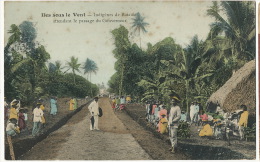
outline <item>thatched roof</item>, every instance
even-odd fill
[[[229,112],[234,111],[238,109],[240,109],[240,105],[243,104],[247,106],[250,114],[252,115],[255,114],[256,108],[256,65],[255,60],[252,60],[244,65],[244,66],[234,73],[230,79],[218,90],[214,93],[211,96],[208,101],[208,103],[216,104],[218,102],[220,105],[220,107]]]

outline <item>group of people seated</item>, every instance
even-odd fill
[[[208,113],[208,114],[203,111],[202,115],[200,115],[201,119],[201,125],[203,126],[199,133],[199,136],[212,136],[216,138],[217,139],[222,139],[225,134],[232,131],[233,135],[238,136],[239,136],[242,141],[245,137],[244,128],[247,127],[248,120],[248,116],[249,114],[247,110],[247,106],[245,105],[241,105],[239,110],[236,111],[232,113],[226,112],[224,112],[222,108],[221,110],[219,104],[215,113]],[[223,133],[224,130],[224,135]]]
[[[114,111],[117,110],[123,110],[125,108],[125,104],[129,104],[131,101],[131,97],[128,95],[127,97],[123,96],[119,97],[120,96],[114,97],[112,99],[112,107]]]

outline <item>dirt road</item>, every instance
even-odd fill
[[[28,152],[21,157],[20,156],[20,160],[147,160],[152,159],[142,148],[136,141],[135,139],[113,112],[108,99],[104,98],[100,100],[100,105],[103,109],[103,117],[99,118],[99,125],[100,131],[89,131],[90,117],[88,111],[87,106],[75,115],[63,126],[58,130],[52,133],[44,140],[40,142],[36,145]]]

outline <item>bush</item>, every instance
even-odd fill
[[[190,138],[191,134],[190,133],[190,127],[188,123],[183,121],[182,120],[179,124],[178,131],[177,132],[177,136],[181,138]]]

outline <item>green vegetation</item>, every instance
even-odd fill
[[[211,28],[206,39],[207,40],[200,40],[197,35],[192,38],[189,45],[182,47],[174,42],[176,38],[167,37],[154,45],[147,43],[147,49],[145,50],[133,43],[129,39],[128,31],[123,25],[112,31],[115,48],[113,52],[116,59],[115,68],[116,72],[111,78],[109,82],[110,92],[120,95],[131,95],[142,101],[151,100],[160,100],[169,104],[169,93],[177,93],[182,98],[181,107],[184,111],[189,111],[189,106],[192,100],[200,100],[204,105],[209,96],[218,89],[231,77],[233,72],[237,70],[249,61],[255,59],[255,46],[256,42],[255,31],[255,2],[212,2],[212,6],[205,12],[209,16],[214,18],[215,22],[209,24]],[[143,22],[143,27],[133,24],[133,27],[140,31],[140,29],[146,31],[145,27],[148,23]],[[145,18],[139,15],[142,22]]]
[[[54,95],[60,97],[81,97],[97,95],[99,90],[97,86],[93,84],[81,76],[77,75],[76,72],[80,72],[80,65],[77,59],[73,55],[67,63],[67,71],[63,72],[64,68],[59,60],[54,63],[48,62],[52,55],[48,53],[43,45],[36,41],[37,36],[37,32],[33,23],[28,21],[24,21],[19,26],[12,24],[8,33],[12,34],[11,35],[8,40],[7,44],[4,49],[4,63],[5,71],[4,75],[5,81],[5,96],[9,101],[15,98],[21,100],[23,104],[28,105],[34,103],[32,102],[41,97],[48,97]],[[69,69],[73,73],[66,73]],[[97,72],[97,66],[95,63],[96,70]]]

